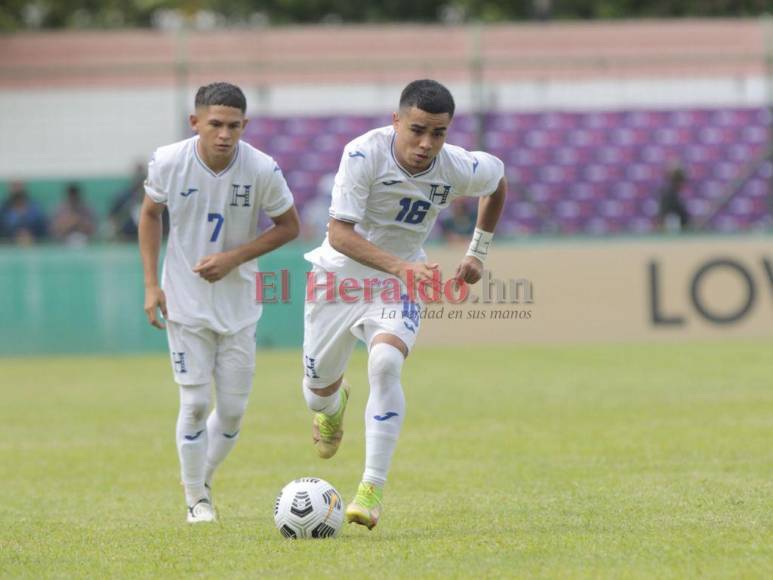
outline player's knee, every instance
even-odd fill
[[[187,423],[198,424],[206,419],[210,407],[209,385],[186,385],[181,386],[180,415],[182,420]]]
[[[208,410],[208,404],[201,402],[196,402],[189,405],[184,405],[181,410],[182,413],[185,419],[192,423],[200,423],[206,419]]]
[[[241,410],[237,409],[219,410],[218,412],[218,416],[222,424],[237,427],[241,424],[241,421],[245,413],[246,408]]]
[[[393,345],[385,343],[376,343],[370,350],[368,362],[368,372],[370,377],[386,376],[397,377],[399,378],[404,361],[404,357],[401,351]]]
[[[246,412],[247,404],[247,396],[241,397],[230,396],[228,401],[220,401],[216,409],[219,418],[222,424],[230,426],[234,428],[238,428]]]

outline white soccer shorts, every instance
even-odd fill
[[[384,302],[380,293],[375,291],[372,302],[359,301],[351,303],[339,301],[325,301],[325,288],[317,288],[314,301],[306,300],[304,320],[304,342],[303,346],[305,383],[309,388],[323,388],[333,383],[343,375],[357,340],[363,341],[369,349],[374,338],[380,334],[391,334],[401,339],[410,351],[414,346],[419,329],[421,305],[416,302],[409,302],[406,296],[401,302]],[[324,278],[324,271],[314,267],[319,279]]]
[[[214,376],[219,390],[236,394],[248,393],[251,389],[255,366],[256,348],[256,331],[257,323],[248,326],[234,334],[229,335],[219,334],[208,328],[187,326],[167,320],[166,326],[173,373],[176,382],[181,385],[204,384],[210,383]]]

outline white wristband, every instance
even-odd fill
[[[465,255],[475,257],[484,263],[488,253],[488,251],[494,235],[492,232],[487,232],[479,228],[475,228],[472,240],[468,249]]]

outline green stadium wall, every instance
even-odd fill
[[[83,248],[45,246],[29,248],[0,247],[0,318],[2,325],[0,336],[0,355],[96,353],[134,353],[166,350],[166,334],[148,325],[143,311],[144,291],[142,268],[137,247],[132,245],[106,245]],[[301,299],[289,304],[266,304],[257,337],[258,345],[264,347],[299,347],[302,340],[303,311]],[[307,264],[302,256],[303,247],[291,245],[259,260],[263,271],[289,269],[292,296],[303,296]]]

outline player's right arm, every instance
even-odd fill
[[[354,223],[331,218],[328,228],[328,239],[331,246],[339,252],[362,264],[396,276],[407,284],[409,271],[413,272],[414,281],[431,280],[433,272],[439,267],[437,263],[408,262],[382,249],[363,238],[354,229]]]
[[[160,286],[158,278],[158,262],[162,237],[162,215],[166,204],[154,202],[150,197],[145,195],[141,209],[138,229],[139,245],[143,265],[145,289],[145,296],[144,309],[150,324],[160,329],[164,328],[163,323],[157,318],[157,311],[159,308],[163,316],[167,318],[166,301],[164,293]]]

